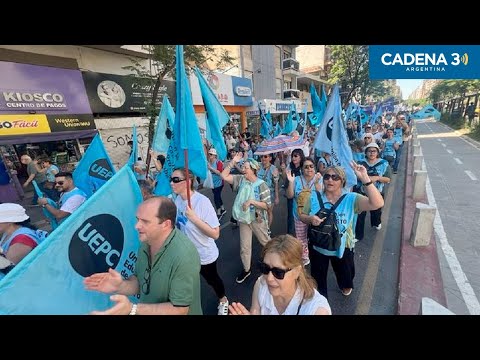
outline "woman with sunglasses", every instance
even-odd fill
[[[287,189],[289,185],[287,177],[287,171],[291,171],[294,176],[300,176],[302,171],[303,161],[305,160],[305,156],[302,149],[293,149],[291,156],[291,161],[287,167],[284,162],[281,164],[282,176],[284,184],[285,189]],[[287,197],[287,233],[291,235],[295,235],[294,221],[293,210],[293,199]]]
[[[384,204],[383,198],[369,177],[366,168],[352,161],[350,165],[354,171],[358,179],[363,185],[366,196],[353,192],[349,192],[345,189],[346,179],[345,170],[339,166],[332,166],[327,169],[323,177],[323,192],[318,194],[322,199],[325,209],[329,209],[345,194],[343,199],[334,210],[336,215],[338,228],[341,235],[341,245],[337,250],[332,251],[315,246],[310,246],[311,273],[317,282],[319,292],[327,298],[327,274],[330,261],[336,276],[337,283],[343,295],[347,296],[351,294],[353,287],[353,279],[355,275],[354,257],[355,235],[354,228],[357,215],[364,211],[369,211],[381,208]],[[306,206],[299,218],[306,224],[318,226],[323,222],[325,218],[319,218],[320,205],[317,196],[312,196],[309,210]]]
[[[295,227],[296,238],[302,242],[303,246],[303,252],[302,257],[304,266],[310,265],[308,245],[307,234],[308,225],[302,222],[299,217],[305,205],[310,205],[310,196],[316,196],[314,190],[318,191],[322,191],[321,174],[319,173],[315,173],[314,159],[308,157],[303,160],[302,173],[300,176],[294,177],[291,171],[287,171],[287,178],[289,182],[286,194],[288,199],[293,199],[293,204],[292,209]]]
[[[302,263],[302,245],[300,241],[289,234],[273,238],[264,248],[262,254],[263,259],[260,265],[261,276],[256,281],[253,292],[251,309],[247,310],[241,303],[233,302],[229,307],[230,315],[331,315],[331,310],[326,298],[317,291],[315,281],[306,271]]]
[[[215,242],[218,238],[220,234],[220,224],[214,208],[209,199],[204,195],[194,190],[193,181],[193,173],[189,172],[190,178],[190,199],[192,207],[188,206],[186,174],[185,169],[181,168],[175,170],[170,178],[170,182],[173,192],[178,195],[175,200],[175,204],[177,208],[177,219],[176,226],[190,239],[197,249],[200,257],[201,265],[200,273],[214,290],[219,300],[218,311],[218,315],[228,315],[228,300],[225,294],[225,289],[224,284],[217,271],[217,262],[219,254],[219,250]]]

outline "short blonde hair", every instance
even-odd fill
[[[342,181],[343,187],[345,187],[346,181],[346,173],[343,167],[339,166],[330,166],[325,169],[325,173],[329,170],[333,170],[337,175],[341,177]]]

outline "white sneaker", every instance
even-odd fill
[[[218,312],[217,315],[228,315],[228,310],[229,312],[228,305],[229,307],[229,302],[228,300],[225,302],[219,302],[218,308]]]
[[[380,224],[374,228],[378,229],[376,230],[381,230],[382,226],[382,224]]]

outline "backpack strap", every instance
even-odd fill
[[[342,201],[346,196],[348,194],[343,194],[337,201],[330,209],[327,209],[327,217],[331,215]],[[323,207],[324,209],[324,203],[321,195],[320,192],[316,191],[317,198],[320,204],[320,211]]]

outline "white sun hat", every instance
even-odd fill
[[[4,203],[0,205],[0,223],[20,223],[30,218],[26,213],[25,208],[18,204],[12,203]]]

